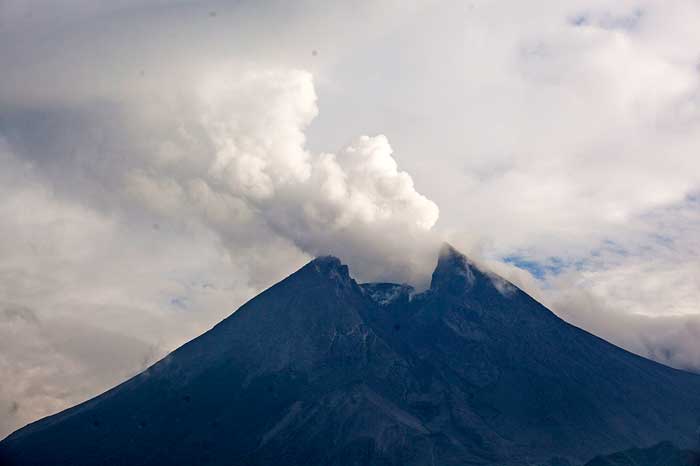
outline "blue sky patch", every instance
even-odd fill
[[[546,275],[556,275],[569,265],[563,259],[556,257],[550,257],[545,262],[541,262],[530,259],[520,255],[511,255],[503,258],[502,260],[517,267],[528,271],[536,278],[541,280],[545,278]]]

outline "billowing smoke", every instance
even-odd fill
[[[388,141],[384,135],[358,137],[337,153],[312,154],[305,149],[305,131],[318,112],[312,78],[308,72],[297,70],[243,70],[208,78],[190,94],[192,101],[181,103],[189,118],[176,122],[179,132],[167,144],[178,149],[176,154],[158,154],[141,158],[139,165],[124,173],[125,190],[131,197],[156,213],[165,216],[197,218],[234,246],[241,248],[240,237],[253,223],[257,229],[260,224],[312,256],[331,253],[343,256],[360,276],[375,278],[380,271],[387,273],[387,264],[396,264],[393,272],[404,271],[397,279],[412,280],[425,271],[424,264],[417,264],[415,253],[428,238],[427,233],[438,219],[438,207],[415,189],[411,176],[399,169]]]

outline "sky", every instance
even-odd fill
[[[511,280],[568,321],[639,354],[679,368],[700,371],[700,77],[700,5],[697,1],[555,0],[394,1],[171,1],[1,0],[0,5],[0,429],[0,438],[25,424],[96,395],[141,370],[227,316],[241,304],[320,254],[340,256],[358,281],[387,280],[427,287],[440,242],[448,241],[483,266]]]

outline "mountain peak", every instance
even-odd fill
[[[457,466],[465,464],[581,464],[596,455],[669,440],[684,448],[696,442],[700,405],[700,376],[671,369],[633,355],[562,321],[524,293],[500,294],[489,274],[446,243],[441,250],[430,291],[411,299],[409,286],[387,283],[357,284],[341,261],[331,256],[319,257],[247,303],[216,327],[178,349],[146,371],[102,395],[66,411],[36,422],[0,441],[0,464],[7,466],[125,464],[151,466],[197,464],[242,466],[320,464],[335,466],[364,464]]]
[[[338,257],[331,255],[325,255],[323,256],[319,256],[312,260],[311,263],[322,267],[338,267],[343,265]]]
[[[322,276],[339,282],[348,283],[354,280],[350,276],[348,266],[342,263],[339,258],[331,255],[324,256],[320,256],[316,258],[309,263],[309,267],[313,269],[317,273]]]
[[[458,251],[448,243],[444,243],[440,251],[437,265],[432,275],[431,284],[430,288],[435,291],[439,290],[448,291],[455,293],[461,293],[470,290],[474,285],[476,278],[474,271],[475,266],[471,263],[467,257]]]

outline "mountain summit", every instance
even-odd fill
[[[319,257],[253,299],[209,331],[186,344],[140,374],[92,400],[29,425],[0,442],[0,464],[5,465],[371,465],[521,465],[537,463],[579,464],[601,455],[669,440],[682,447],[694,446],[700,419],[700,376],[667,367],[625,351],[563,321],[512,284],[483,270],[447,244],[441,251],[429,290],[416,295],[408,285],[385,283],[358,284],[337,257]]]

